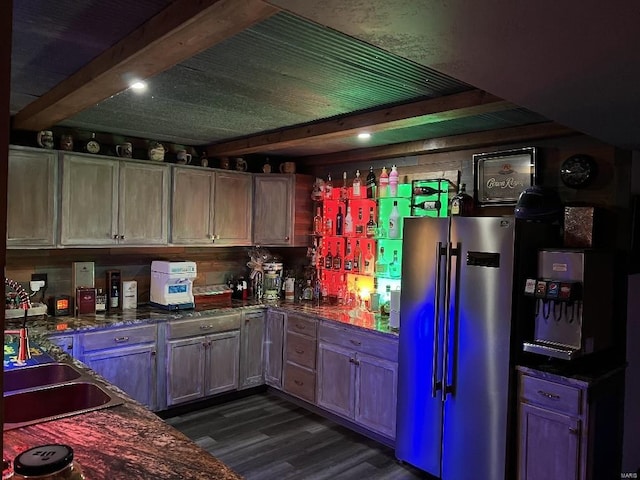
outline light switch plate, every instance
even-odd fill
[[[73,271],[72,280],[72,298],[75,298],[77,287],[95,287],[95,262],[74,262],[72,270]]]

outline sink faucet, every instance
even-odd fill
[[[27,312],[31,305],[28,293],[16,282],[5,277],[5,285],[11,287],[17,294],[20,300],[20,308],[24,309],[24,314],[22,327],[20,329],[12,330],[4,330],[4,334],[19,335],[19,343],[18,360],[23,362],[30,358],[31,358],[27,330],[26,326]]]

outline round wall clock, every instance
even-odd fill
[[[560,176],[563,183],[567,186],[574,188],[581,188],[586,186],[593,181],[597,172],[597,165],[593,158],[584,154],[577,154],[568,158],[561,164],[560,171]]]

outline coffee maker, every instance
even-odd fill
[[[267,262],[263,264],[263,269],[264,277],[263,275],[264,289],[263,298],[266,300],[278,300],[280,295],[281,287],[282,283],[283,265],[281,262]]]
[[[613,263],[613,256],[608,252],[589,249],[543,249],[538,252],[538,269],[537,278],[526,280],[525,294],[536,298],[534,340],[523,344],[524,351],[561,359],[570,360],[609,348],[612,344]]]

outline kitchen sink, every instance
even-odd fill
[[[36,387],[45,386],[75,380],[81,377],[82,373],[70,365],[63,363],[48,363],[6,371],[4,374],[4,392],[10,392],[28,389],[32,389]]]
[[[5,372],[4,409],[4,431],[28,425],[49,421],[111,407],[124,403],[121,397],[104,388],[88,374],[82,372],[71,365],[62,363],[50,363]]]

